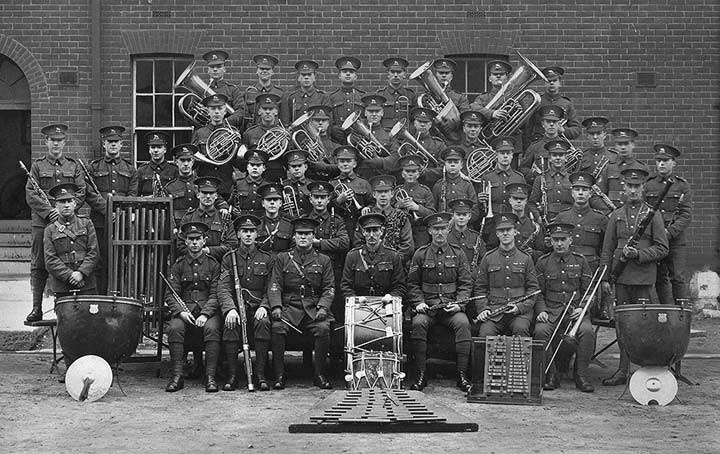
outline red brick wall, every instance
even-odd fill
[[[363,61],[358,83],[368,90],[383,85],[382,59],[391,55],[405,55],[414,67],[436,55],[464,53],[509,53],[514,46],[539,65],[559,64],[567,69],[564,92],[574,100],[579,116],[604,115],[612,119],[614,126],[630,126],[641,132],[637,147],[641,158],[652,163],[651,144],[661,141],[673,143],[684,152],[678,171],[693,184],[695,208],[690,238],[693,253],[716,256],[720,234],[720,170],[718,76],[718,30],[720,4],[705,0],[632,0],[578,0],[535,5],[527,1],[417,1],[367,0],[361,2],[302,0],[282,2],[231,1],[125,0],[102,0],[102,121],[132,125],[132,68],[129,48],[144,52],[190,52],[198,56],[212,48],[226,48],[234,59],[228,69],[228,78],[246,86],[255,76],[249,57],[258,52],[271,52],[281,58],[277,79],[286,88],[293,85],[292,62],[307,56],[322,63],[318,84],[328,88],[337,84],[333,63],[339,55],[355,55]],[[96,131],[90,131],[90,0],[14,0],[0,3],[0,52],[12,57],[27,74],[33,91],[32,118],[35,132],[43,124],[60,119],[72,125],[71,153],[84,153],[98,142]],[[65,70],[78,71],[78,87],[60,87],[57,73]],[[655,72],[656,88],[636,88],[636,72]],[[39,134],[34,139],[35,154],[42,152]]]

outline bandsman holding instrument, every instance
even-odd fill
[[[593,304],[582,299],[593,281],[591,269],[583,255],[569,250],[573,240],[574,224],[554,223],[547,226],[552,243],[553,251],[540,257],[537,262],[536,268],[539,285],[542,292],[537,298],[535,310],[537,322],[534,329],[533,338],[548,343],[554,343],[552,337],[554,328],[576,323],[583,311],[583,304]],[[588,318],[583,317],[571,342],[577,342],[576,363],[574,373],[576,387],[583,392],[593,392],[594,388],[588,378],[589,363],[595,348],[595,336]],[[561,386],[551,355],[553,348],[546,348],[545,364],[550,366],[545,376],[544,390],[553,390]],[[569,310],[563,311],[567,305]]]
[[[246,174],[244,178],[235,181],[233,191],[229,201],[233,211],[233,215],[237,217],[242,214],[247,214],[262,215],[263,210],[262,199],[258,192],[259,187],[268,182],[264,177],[268,158],[267,154],[259,150],[251,150],[245,155],[246,169]]]
[[[216,95],[224,95],[228,104],[235,110],[228,118],[229,123],[239,128],[242,127],[243,120],[246,114],[247,107],[241,89],[236,85],[227,81],[224,77],[227,71],[226,62],[229,58],[229,54],[222,50],[213,50],[204,54],[203,57],[207,64],[207,72],[210,77],[209,87]]]
[[[346,220],[346,226],[351,240],[354,234],[357,219],[360,214],[363,207],[369,204],[372,190],[370,183],[366,180],[358,176],[355,171],[359,157],[359,152],[355,147],[349,146],[339,146],[334,151],[335,158],[340,174],[337,179],[330,180],[330,184],[334,187],[334,197],[333,204],[336,209],[336,213]]]
[[[202,364],[202,349],[197,349],[197,343],[204,343],[206,358],[205,372],[206,376],[205,387],[206,392],[215,392],[219,390],[216,379],[216,370],[219,357],[222,325],[217,298],[217,285],[220,275],[220,264],[204,251],[208,228],[206,224],[199,222],[182,224],[181,229],[187,253],[179,257],[172,266],[167,282],[170,290],[166,295],[166,303],[170,309],[171,315],[168,331],[168,339],[171,362],[171,377],[165,389],[168,392],[176,392],[184,387],[183,371],[185,346],[193,348],[195,365]]]
[[[107,126],[99,129],[105,156],[91,162],[88,168],[89,174],[88,178],[93,180],[99,192],[88,190],[87,195],[87,202],[91,209],[90,216],[96,231],[100,250],[100,260],[95,269],[98,294],[107,294],[107,243],[106,220],[107,198],[111,196],[138,196],[138,182],[137,171],[130,161],[121,157],[124,126]]]
[[[313,209],[310,199],[310,190],[309,188],[310,180],[305,176],[308,169],[308,156],[305,151],[296,149],[287,152],[284,158],[287,171],[287,178],[280,179],[285,192],[291,187],[294,200],[292,209],[284,212],[289,218],[305,216]],[[289,211],[295,212],[294,217]]]
[[[549,165],[534,181],[529,202],[538,206],[545,222],[554,219],[558,213],[571,207],[573,202],[569,177],[570,172],[566,171],[567,154],[570,148],[570,144],[564,140],[554,140],[546,143],[544,147],[548,155]]]
[[[265,375],[270,339],[270,307],[267,295],[270,274],[273,268],[274,258],[268,253],[256,248],[257,230],[261,220],[252,214],[242,214],[236,221],[239,242],[238,248],[227,253],[222,259],[220,276],[217,288],[218,301],[224,321],[224,326],[222,338],[225,346],[229,377],[222,390],[231,391],[238,389],[238,355],[242,329],[247,329],[246,334],[251,332],[255,348],[256,360],[255,373],[260,391],[268,391],[270,387]],[[241,321],[238,304],[245,304],[247,326],[244,328],[240,325]],[[236,285],[238,285],[242,301],[236,301]],[[247,378],[250,384],[253,379],[251,376]]]
[[[310,60],[300,60],[294,65],[298,75],[297,78],[299,88],[289,93],[281,104],[280,111],[280,119],[284,125],[289,125],[309,109],[310,106],[317,105],[332,105],[329,96],[322,90],[315,88],[316,72],[319,67],[317,62]]]
[[[449,202],[449,207],[452,212],[452,218],[447,240],[451,244],[459,246],[465,253],[471,270],[475,269],[486,252],[486,246],[479,232],[468,227],[474,203],[468,199],[455,199]]]
[[[415,107],[410,112],[410,117],[412,124],[408,131],[416,138],[417,142],[435,158],[435,160],[440,161],[441,152],[447,147],[446,142],[440,137],[431,134],[431,128],[436,114],[433,110],[419,107]],[[437,166],[432,163],[428,163],[428,168],[421,174],[421,181],[431,187],[442,177],[442,165]],[[399,145],[399,141],[394,143]]]
[[[617,128],[612,130],[615,151],[617,152],[617,159],[607,165],[598,178],[598,186],[602,193],[606,194],[615,206],[619,207],[625,203],[623,196],[623,184],[622,171],[629,168],[642,168],[645,172],[649,174],[649,169],[645,163],[636,159],[634,152],[635,146],[635,141],[638,136],[638,132],[630,128]]]
[[[470,326],[465,310],[472,291],[472,278],[467,258],[464,252],[459,246],[448,243],[449,222],[452,216],[448,213],[430,214],[425,220],[433,242],[418,249],[413,256],[409,270],[407,301],[413,309],[411,347],[417,376],[410,389],[422,391],[427,384],[426,369],[427,337],[430,327],[435,324],[441,324],[451,329],[454,333],[458,375],[457,386],[466,393],[472,386],[467,374],[471,344]]]
[[[208,140],[212,133],[219,129],[226,129],[237,138],[237,144],[227,143],[222,146],[239,147],[241,136],[238,128],[243,117],[231,117],[225,118],[228,98],[225,94],[215,94],[204,98],[201,103],[208,109],[210,120],[208,124],[194,131],[190,142],[198,147],[200,152],[197,156],[205,157],[196,163],[196,171],[200,175],[217,177],[221,182],[218,192],[221,198],[227,201],[231,193],[233,184],[233,158],[224,163],[207,158]],[[237,152],[237,150],[232,151],[233,157]]]
[[[644,168],[625,168],[622,173],[626,203],[610,214],[604,239],[600,266],[608,266],[608,272],[603,278],[603,290],[609,294],[611,283],[615,284],[616,305],[635,304],[641,299],[651,302],[657,302],[657,295],[654,287],[657,279],[657,263],[668,255],[668,243],[666,231],[661,214],[655,211],[644,201],[643,192],[648,173]],[[603,380],[603,385],[612,386],[626,384],[629,366],[629,359],[626,352],[621,345],[619,369],[610,377]],[[665,195],[661,193],[655,202],[662,201]]]
[[[28,176],[25,192],[25,199],[31,210],[32,239],[31,248],[31,271],[30,280],[32,296],[32,310],[25,319],[29,322],[41,321],[43,314],[42,305],[43,295],[48,276],[44,255],[44,249],[43,240],[45,227],[58,220],[60,214],[57,208],[48,197],[48,193],[54,186],[64,183],[75,183],[79,188],[75,193],[78,207],[84,203],[85,197],[85,175],[80,165],[71,158],[64,156],[68,126],[64,124],[53,124],[42,128],[41,132],[44,136],[47,154],[32,163]]]
[[[609,121],[606,117],[590,117],[583,120],[582,124],[585,129],[586,134],[591,144],[589,148],[585,149],[577,170],[591,173],[596,180],[604,169],[606,165],[617,160],[617,152],[608,149],[605,145],[607,134],[606,128]]]
[[[278,95],[271,93],[258,95],[253,102],[257,112],[258,120],[256,124],[248,128],[243,135],[243,142],[249,150],[257,149],[260,139],[271,129],[279,127],[279,106],[281,99]]]
[[[457,63],[453,60],[445,58],[440,58],[433,61],[433,69],[438,80],[443,87],[445,92],[461,114],[471,108],[467,97],[464,93],[458,93],[450,86],[454,76],[454,72],[457,67]]]
[[[400,158],[398,164],[401,169],[401,176],[404,182],[396,188],[394,195],[395,202],[394,204],[395,208],[408,211],[410,215],[414,245],[418,247],[429,243],[430,239],[427,231],[427,227],[424,223],[424,218],[433,213],[435,205],[434,197],[429,187],[417,182],[420,176],[421,162],[421,157],[410,155]]]
[[[396,153],[390,151],[391,139],[388,132],[382,127],[381,123],[384,113],[384,104],[387,100],[380,95],[365,95],[362,100],[364,106],[363,115],[364,119],[359,119],[356,121],[362,125],[362,129],[368,131],[368,137],[364,137],[363,140],[373,142],[375,147],[380,147],[379,152],[372,157],[366,156],[359,162],[356,171],[362,177],[368,179],[379,172],[391,172],[397,170],[397,161],[398,157]],[[363,145],[356,140],[349,141],[362,152],[369,153],[364,149]],[[351,139],[357,134],[353,133],[349,138]]]
[[[293,231],[291,222],[282,214],[281,210],[284,195],[282,186],[278,183],[266,183],[258,188],[258,193],[262,199],[262,204],[264,212],[261,218],[261,222],[258,228],[257,244],[259,249],[264,251],[273,253],[274,257],[278,252],[290,250]]]
[[[249,86],[245,89],[243,97],[247,107],[246,112],[245,128],[247,129],[260,122],[256,100],[259,95],[270,94],[283,98],[286,90],[273,83],[274,68],[278,65],[279,60],[271,55],[261,54],[253,56],[252,60],[256,66],[256,74],[258,78],[257,82]]]
[[[658,263],[658,274],[656,284],[657,293],[661,304],[676,304],[677,299],[688,299],[689,295],[686,286],[686,236],[685,232],[691,221],[692,207],[692,198],[691,189],[688,181],[675,173],[678,157],[682,154],[676,147],[664,144],[656,144],[654,148],[655,152],[656,174],[645,183],[645,199],[650,206],[656,203],[663,187],[668,179],[675,181],[660,206],[660,212],[664,222],[669,245],[669,251],[668,256]]]
[[[189,207],[181,221],[181,225],[188,223],[204,223],[208,228],[205,241],[204,252],[219,262],[227,252],[237,247],[237,237],[232,222],[215,207],[218,196],[217,192],[220,182],[216,177],[203,177],[196,178],[195,183],[198,192],[199,202],[197,209]],[[179,255],[187,253],[185,235],[180,231],[177,236],[177,250]]]
[[[526,149],[524,154],[519,161],[519,170],[525,177],[528,184],[533,185],[537,175],[545,171],[549,166],[549,158],[547,150],[545,146],[548,142],[561,140],[560,131],[560,121],[565,118],[565,112],[558,106],[547,105],[542,107],[538,111],[540,121],[544,134],[532,142]]]
[[[349,251],[345,261],[340,288],[343,297],[388,295],[402,298],[406,294],[405,273],[402,257],[398,252],[383,245],[382,238],[384,234],[385,216],[379,213],[372,213],[361,216],[358,221],[364,240],[364,244]]]
[[[509,212],[513,213],[518,219],[516,226],[517,234],[515,238],[515,243],[517,248],[531,256],[535,262],[546,250],[545,237],[546,229],[543,224],[542,217],[537,209],[527,203],[530,192],[530,186],[524,183],[511,183],[505,187],[505,191],[508,197]],[[496,247],[497,243],[493,241],[493,246]]]
[[[386,100],[384,108],[385,113],[381,122],[384,129],[389,132],[396,122],[402,119],[407,119],[409,110],[416,103],[416,94],[414,90],[406,86],[407,73],[406,70],[410,63],[406,59],[399,57],[392,57],[383,60],[382,64],[386,68],[387,80],[387,86],[376,90],[376,94],[383,96]]]
[[[461,114],[462,128],[461,140],[455,144],[465,149],[466,155],[468,155],[474,150],[480,148],[486,148],[487,145],[480,135],[481,129],[484,123],[483,115],[480,112],[468,110]]]
[[[138,191],[140,196],[151,196],[160,197],[164,196],[163,192],[166,185],[178,176],[178,167],[164,158],[167,151],[168,134],[160,131],[152,131],[145,134],[145,139],[149,149],[150,160],[138,168],[139,189]]]
[[[464,198],[473,201],[474,206],[471,220],[471,224],[475,223],[480,217],[479,208],[477,203],[478,199],[477,193],[472,183],[460,175],[463,168],[466,155],[465,151],[462,147],[456,146],[450,146],[442,151],[440,156],[443,162],[444,169],[442,178],[438,180],[432,188],[432,192],[436,202],[436,209],[439,213],[448,210],[448,203],[453,200],[459,198]]]
[[[373,190],[372,194],[376,204],[368,208],[367,213],[379,213],[385,216],[386,221],[383,240],[383,244],[388,247],[396,250],[402,255],[404,263],[408,263],[415,249],[414,245],[409,211],[396,208],[391,205],[395,183],[395,178],[390,175],[378,175],[370,180]],[[364,238],[359,228],[355,228],[353,245],[358,246],[364,243]]]
[[[530,327],[535,303],[533,295],[539,293],[539,286],[532,257],[516,247],[515,240],[517,233],[517,216],[511,213],[498,214],[494,223],[499,242],[498,248],[490,251],[481,260],[474,285],[473,296],[478,298],[476,305],[477,319],[480,323],[478,337],[506,335],[530,336]]]
[[[82,195],[80,187],[73,183],[63,183],[53,187],[49,192],[53,200],[59,217],[44,229],[44,261],[50,276],[51,288],[57,298],[74,294],[94,294],[96,289],[94,269],[99,260],[99,246],[92,222],[88,218],[76,216],[77,202],[77,197]]]
[[[355,57],[350,56],[348,57],[340,57],[335,61],[335,65],[338,70],[338,78],[341,82],[341,86],[329,92],[330,104],[332,108],[332,127],[331,134],[336,140],[341,141],[345,140],[346,134],[341,127],[346,118],[353,112],[361,111],[364,106],[361,100],[367,93],[363,90],[356,87],[357,73],[361,66],[360,60]]]
[[[581,126],[576,118],[576,114],[574,106],[570,98],[561,94],[561,89],[563,82],[564,68],[557,66],[542,68],[542,72],[545,76],[547,80],[545,84],[545,91],[541,96],[540,112],[546,106],[555,106],[561,108],[565,113],[562,123],[558,125],[559,133],[564,135],[567,139],[571,140],[580,137],[582,130]],[[530,144],[535,139],[542,136],[544,127],[541,125],[542,113],[533,116],[528,123],[525,134],[526,144]]]
[[[253,151],[258,150],[266,154],[264,177],[267,181],[278,181],[286,175],[281,156],[287,149],[290,142],[289,138],[282,139],[287,134],[278,118],[281,98],[274,94],[262,94],[255,99],[259,117],[259,123],[245,131],[243,135],[243,143],[249,151],[243,159],[247,159],[247,155]]]
[[[279,253],[273,267],[268,295],[272,313],[272,328],[271,341],[273,356],[273,366],[276,377],[273,389],[284,389],[286,381],[284,365],[284,353],[288,329],[299,330],[309,332],[314,337],[314,385],[322,389],[331,389],[332,385],[325,376],[325,368],[329,351],[330,327],[334,320],[331,308],[335,293],[332,265],[329,257],[316,251],[313,247],[314,231],[318,224],[316,220],[307,218],[297,218],[293,222],[295,246],[289,251]]]

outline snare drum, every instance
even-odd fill
[[[349,389],[354,390],[370,388],[379,389],[400,389],[402,380],[405,374],[400,371],[400,361],[398,357],[395,353],[387,352],[368,352],[362,351],[353,355],[352,359],[351,374],[345,377],[349,385]]]

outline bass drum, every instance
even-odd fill
[[[71,362],[85,355],[97,355],[112,365],[117,364],[122,358],[131,356],[135,351],[142,335],[143,306],[139,301],[131,298],[99,295],[78,295],[59,298],[55,304],[58,328],[58,337],[64,354]]]
[[[686,307],[654,304],[619,305],[615,309],[616,334],[620,346],[626,350],[632,362],[642,367],[653,366],[670,366],[680,360],[685,353],[689,343],[692,310]]]

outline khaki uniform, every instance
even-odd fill
[[[221,260],[224,255],[231,250],[237,247],[238,241],[232,221],[224,221],[219,211],[213,207],[210,211],[200,207],[196,209],[192,208],[188,209],[185,215],[180,221],[180,225],[190,222],[200,222],[208,226],[207,239],[206,245],[209,249],[209,255],[217,261]],[[176,242],[178,255],[185,254],[187,250],[185,243],[185,237],[183,233],[179,231]]]
[[[138,192],[138,196],[153,196],[155,184],[156,179],[155,175],[159,175],[163,187],[165,187],[169,182],[178,177],[178,168],[172,163],[165,160],[158,164],[152,161],[145,163],[137,169],[139,183]]]
[[[51,287],[57,297],[75,290],[89,293],[95,290],[96,284],[93,272],[99,260],[99,248],[93,224],[89,219],[73,215],[67,219],[60,218],[46,227],[44,231],[44,260],[50,276]],[[78,288],[70,284],[68,280],[73,271],[80,271],[83,275],[84,286]]]

